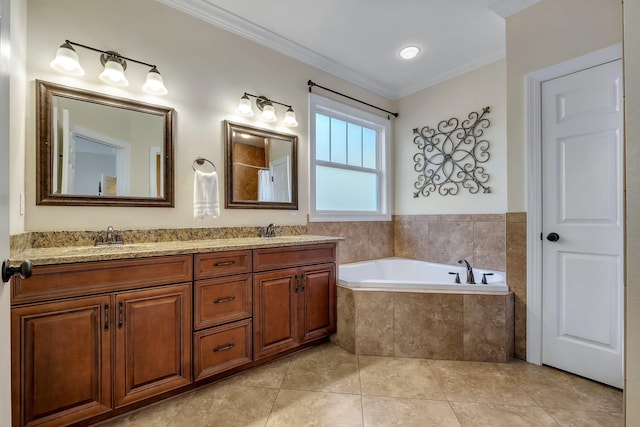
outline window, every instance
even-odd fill
[[[380,117],[314,94],[310,94],[310,221],[331,221],[390,220],[390,127],[389,121]]]

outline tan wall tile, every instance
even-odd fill
[[[389,292],[364,292],[355,292],[356,317],[355,322],[356,326],[355,349],[355,354],[386,356],[394,356],[394,294]]]
[[[369,222],[369,259],[376,259],[390,257],[394,256],[394,226],[392,222]]]
[[[428,260],[427,247],[429,236],[429,223],[409,220],[403,220],[394,222],[395,237],[394,240],[394,248],[395,256],[426,261]]]
[[[461,360],[463,355],[462,347],[463,315],[463,295],[397,293],[395,300],[394,328],[395,332],[395,357],[415,357],[439,359]]]
[[[474,266],[481,268],[502,271],[506,270],[505,240],[506,226],[504,220],[492,222],[474,222],[473,227],[473,235],[474,255],[473,260]]]
[[[463,354],[464,360],[473,361],[484,361],[505,362],[513,357],[513,316],[508,312],[513,310],[513,304],[508,301],[513,301],[513,293],[504,296],[488,295],[474,295],[470,294],[464,295],[464,304],[463,315],[464,319],[463,346],[464,350]]]
[[[429,224],[428,255],[428,260],[435,262],[449,264],[456,264],[459,259],[464,258],[474,265],[473,250],[473,222],[438,222]]]
[[[506,259],[507,281],[510,288],[514,293],[514,301],[515,357],[522,359],[526,359],[526,305],[527,283],[526,237],[526,223],[518,222],[508,222],[506,225]]]
[[[335,334],[331,336],[331,340],[343,348],[353,353],[357,350],[355,340],[356,332],[355,328],[356,324],[355,319],[355,304],[354,291],[338,286],[336,290],[337,292],[337,301],[336,305],[337,317],[337,330]]]
[[[526,223],[526,212],[508,212],[506,215],[506,222],[517,222]]]

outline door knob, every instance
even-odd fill
[[[2,264],[1,270],[2,282],[8,282],[13,274],[19,274],[21,278],[25,279],[29,278],[32,274],[32,264],[30,260],[25,260],[17,267],[10,267],[9,260],[5,260]]]
[[[552,232],[547,235],[547,240],[551,242],[557,242],[560,238],[560,237],[557,233],[553,232]]]

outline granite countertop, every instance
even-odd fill
[[[336,243],[345,239],[341,237],[318,236],[312,235],[290,235],[264,238],[256,237],[230,238],[203,240],[195,240],[137,243],[118,245],[94,246],[77,246],[33,248],[12,252],[10,258],[10,265],[18,265],[25,259],[29,259],[33,265],[62,264],[80,262],[137,258],[157,256],[199,253],[287,246],[298,246],[310,244]]]

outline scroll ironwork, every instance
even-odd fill
[[[482,165],[490,159],[489,146],[489,141],[482,139],[484,132],[490,125],[490,121],[486,116],[490,111],[490,107],[484,107],[481,113],[472,112],[468,115],[468,119],[461,122],[456,118],[441,121],[435,129],[425,126],[420,129],[413,129],[414,141],[419,151],[414,157],[415,164],[414,168],[419,174],[415,185],[414,199],[422,195],[426,197],[435,192],[443,196],[458,194],[461,187],[466,189],[471,193],[476,195],[481,189],[483,193],[491,193],[491,188],[486,185],[490,177]]]

